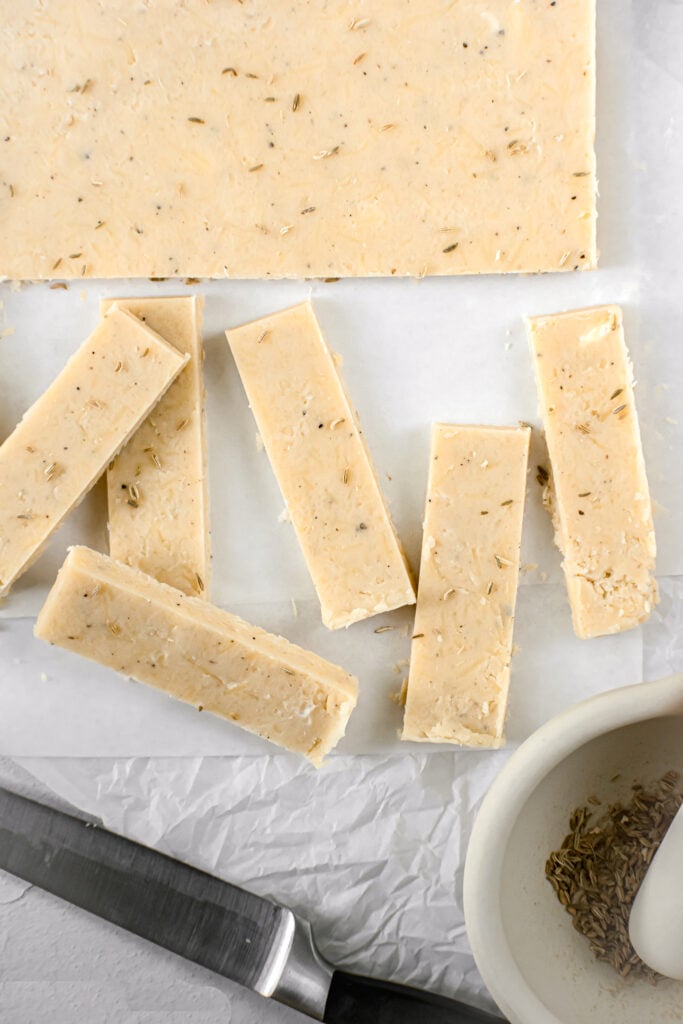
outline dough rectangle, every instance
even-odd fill
[[[140,319],[191,360],[109,467],[107,475],[110,554],[113,558],[133,566],[185,592],[208,599],[210,584],[210,547],[201,318],[202,300],[195,296],[102,300],[101,309],[105,314],[114,302]],[[144,495],[144,501],[133,503],[128,498],[131,483]]]
[[[248,3],[163,0],[122,5],[53,0],[41,5],[0,0],[5,45],[0,70],[3,104],[0,143],[0,212],[3,228],[0,274],[12,278],[212,277],[273,278],[453,275],[586,269],[596,266],[595,89],[595,0],[375,0],[370,4],[252,0]]]
[[[402,739],[454,743],[475,747],[501,746],[507,706],[530,432],[528,427],[515,428],[435,424],[433,428],[419,586]]]
[[[659,596],[654,576],[656,549],[652,510],[634,395],[632,368],[624,337],[622,311],[618,306],[601,306],[527,319],[527,328],[531,345],[550,460],[547,500],[553,519],[556,542],[561,551],[575,631],[581,639],[617,633],[637,626],[648,618]]]
[[[414,591],[405,556],[388,511],[355,410],[345,392],[337,357],[329,350],[309,302],[227,331],[229,343],[261,435],[321,602],[323,622],[332,630],[382,612],[414,603]]]
[[[214,713],[289,750],[302,753],[317,766],[342,735],[357,698],[357,679],[317,656],[194,597],[190,597],[134,569],[84,547],[72,547],[37,621],[36,636],[161,690],[204,711]]]
[[[43,395],[34,403],[0,449],[0,596],[4,596],[21,573],[36,559],[51,536],[88,491],[181,370],[188,358],[127,311],[114,306],[80,347]],[[139,505],[146,497],[132,481],[126,488],[126,500]]]

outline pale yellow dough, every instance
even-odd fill
[[[647,620],[659,596],[654,576],[656,547],[651,505],[634,395],[632,370],[624,337],[621,309],[617,306],[604,306],[528,319],[527,326],[532,349],[552,472],[546,497],[554,520],[556,542],[561,551],[575,631],[579,637],[586,638],[625,631]]]
[[[143,321],[182,353],[190,356],[190,361],[162,399],[110,466],[107,474],[110,552],[112,556],[188,593],[208,599],[210,580],[210,544],[205,427],[205,413],[201,327],[202,300],[195,296],[102,300],[101,307],[105,313],[114,301]],[[138,487],[139,501],[130,502],[130,483]]]
[[[248,0],[149,0],[145,3],[0,0],[0,216],[3,226],[0,273],[13,278],[173,276],[281,277],[451,274],[585,269],[596,265],[594,123],[594,0],[342,0]]]
[[[515,604],[516,600],[530,429],[434,424],[418,593],[402,739],[409,740],[456,743],[472,747],[498,747],[502,743],[508,698]]]
[[[18,577],[29,567],[71,510],[78,504],[187,362],[187,358],[126,310],[114,306],[68,362],[56,379],[28,411],[0,449],[0,596],[5,595]],[[132,481],[125,492],[130,502],[140,496]]]
[[[320,600],[324,625],[334,629],[415,602],[415,595],[406,559],[389,514],[355,410],[345,392],[339,368],[340,360],[329,350],[309,302],[226,331],[263,442],[279,484]]]
[[[317,766],[343,735],[357,698],[357,679],[323,659],[195,597],[191,597],[138,571],[84,547],[72,548],[38,618],[35,636],[98,662],[208,712],[214,713],[287,749],[301,753]]]

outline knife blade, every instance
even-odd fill
[[[452,1000],[403,986],[348,974],[327,963],[317,950],[309,924],[283,906],[235,886],[156,851],[92,824],[0,788],[0,867],[84,909],[266,997],[270,997],[327,1024],[415,1024],[482,1024],[502,1019]]]

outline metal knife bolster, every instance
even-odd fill
[[[312,1017],[313,1019],[323,1021],[334,970],[333,966],[324,960],[316,946],[310,924],[287,911],[293,922],[293,933],[290,948],[279,976],[272,990],[264,995],[269,995],[274,999]]]

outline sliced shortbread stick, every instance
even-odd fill
[[[388,511],[356,413],[344,389],[337,360],[327,346],[310,304],[305,303],[226,332],[257,424],[320,600],[324,625],[334,629],[416,601],[405,556]]]
[[[87,548],[77,546],[71,550],[39,616],[35,632],[37,637],[89,658],[199,708],[222,717],[285,748],[301,753],[317,766],[343,735],[357,698],[357,679],[319,657],[213,606]]]
[[[431,458],[416,614],[402,739],[454,743],[475,747],[501,746],[508,698],[515,604],[517,591],[530,429],[435,424],[432,433]]]
[[[206,456],[204,388],[202,368],[201,312],[202,300],[197,296],[179,297],[175,296],[105,300],[100,304],[104,312],[115,301],[156,331],[181,352],[191,357],[189,363],[111,465],[108,472],[109,543],[112,556],[186,592],[208,599],[210,582],[210,538]],[[139,501],[128,500],[131,483],[138,487]]]
[[[30,565],[68,514],[80,501],[176,377],[188,359],[130,313],[114,306],[66,365],[57,378],[29,410],[0,449],[0,597],[7,594],[12,584]],[[126,491],[126,499],[134,503],[140,497],[133,480]]]

